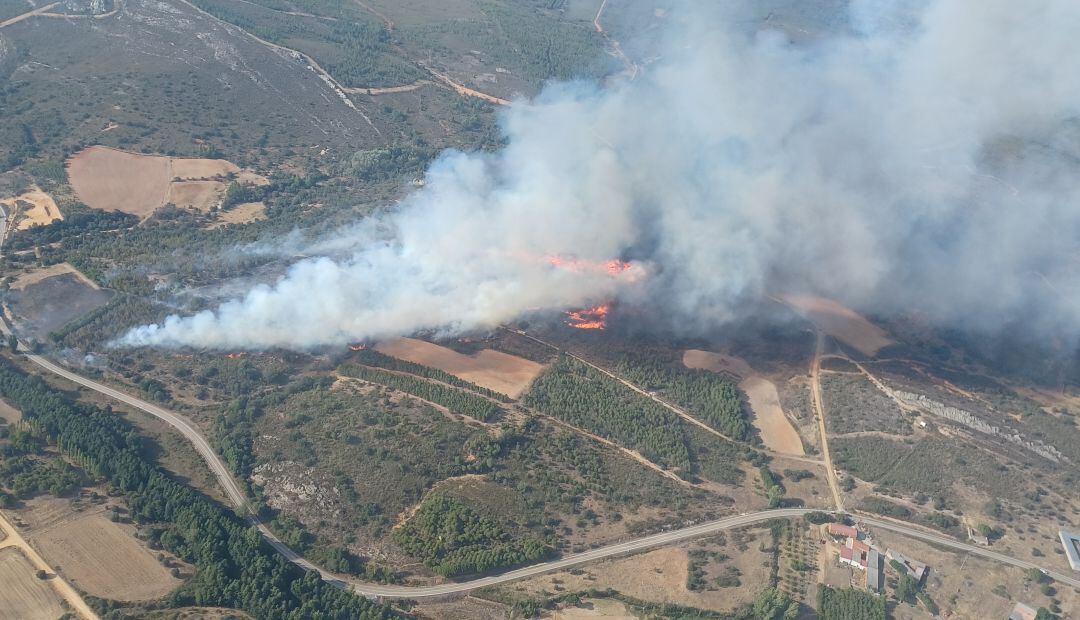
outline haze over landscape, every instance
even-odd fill
[[[586,620],[938,620],[1068,620],[1080,610],[1080,81],[1080,4],[1054,0],[421,0],[0,0],[0,620],[263,620]]]
[[[901,3],[857,2],[850,8],[850,29],[791,47],[780,31],[746,28],[735,5],[686,5],[673,10],[665,27],[663,53],[637,78],[602,86],[586,81],[548,84],[533,100],[518,100],[500,115],[505,146],[494,153],[446,151],[427,171],[425,185],[381,216],[347,226],[330,240],[348,255],[301,260],[279,281],[217,308],[129,331],[122,344],[232,348],[306,347],[429,331],[446,335],[486,329],[533,311],[589,306],[616,298],[695,334],[737,317],[748,303],[792,288],[830,295],[874,313],[923,312],[939,324],[996,331],[1023,318],[1023,328],[1072,341],[1080,324],[1076,118],[1080,105],[1080,81],[1064,58],[1080,52],[1072,27],[1080,20],[1080,7],[1068,1],[1034,3],[1017,24],[1012,2],[942,1]],[[632,260],[641,276],[608,278],[604,272],[566,271],[543,259],[560,255],[600,263],[614,258]]]

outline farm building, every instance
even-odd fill
[[[867,556],[866,575],[866,584],[868,589],[875,593],[881,593],[883,586],[882,558],[876,549],[871,548]]]
[[[1061,529],[1059,535],[1067,558],[1071,568],[1080,572],[1080,536]]]
[[[885,556],[887,560],[899,562],[917,582],[922,582],[928,568],[926,564],[907,558],[898,552],[892,549],[887,549]]]
[[[859,534],[857,529],[851,526],[837,523],[828,523],[828,533],[834,537],[843,538],[858,538]]]

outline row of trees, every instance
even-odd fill
[[[25,375],[5,360],[0,361],[0,393],[23,413],[31,428],[80,462],[90,474],[107,482],[115,491],[125,496],[133,518],[141,523],[158,525],[161,546],[197,568],[193,578],[170,596],[172,604],[239,608],[254,616],[269,619],[368,619],[393,617],[390,609],[335,588],[321,580],[317,573],[306,572],[285,560],[264,542],[256,528],[168,476],[141,457],[138,434],[127,422],[107,409],[70,401],[38,378]]]
[[[439,369],[414,363],[383,354],[374,349],[366,348],[354,353],[354,360],[361,364],[414,375],[435,380],[444,383],[479,393],[485,396],[504,402],[512,402],[510,398],[506,395],[462,379]]]
[[[539,560],[549,556],[553,549],[543,541],[530,536],[514,537],[494,520],[482,516],[460,501],[445,495],[436,495],[424,501],[413,517],[394,533],[394,539],[408,554],[421,558],[428,567],[444,576],[478,573]]]
[[[466,392],[462,390],[412,376],[354,364],[344,364],[338,370],[344,375],[387,386],[448,408],[452,412],[465,415],[483,421],[491,421],[497,418],[502,410],[501,406],[484,397]]]
[[[623,358],[617,366],[617,372],[649,390],[661,392],[680,406],[704,419],[713,428],[733,439],[746,440],[750,438],[751,427],[747,419],[742,394],[733,382],[716,373],[703,370],[677,369],[657,359],[641,355]]]
[[[562,356],[537,378],[523,401],[526,405],[638,451],[649,460],[690,476],[691,458],[687,448],[680,419],[671,411],[574,359]]]

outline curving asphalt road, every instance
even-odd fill
[[[181,416],[70,371],[38,355],[26,355],[27,359],[49,372],[115,399],[161,419],[175,428],[189,440],[218,479],[232,503],[256,526],[265,540],[290,561],[307,570],[318,571],[325,581],[364,596],[383,599],[426,599],[447,597],[484,587],[496,585],[566,569],[597,560],[636,553],[646,550],[772,519],[798,517],[818,509],[799,508],[767,510],[733,516],[607,546],[533,565],[468,581],[424,586],[391,585],[366,582],[337,576],[316,566],[297,554],[282,542],[254,516],[243,493],[226,466],[195,427]],[[903,524],[858,514],[857,520],[869,525],[1023,569],[1036,568],[1060,582],[1080,589],[1080,579],[981,547],[964,543]]]

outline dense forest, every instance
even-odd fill
[[[719,374],[710,371],[691,369],[676,369],[652,357],[638,355],[621,359],[615,371],[646,390],[660,392],[691,413],[703,418],[711,427],[733,439],[744,440],[749,438],[751,428],[746,417],[742,396],[736,385]]]
[[[547,543],[530,536],[513,536],[495,521],[480,515],[463,503],[446,495],[436,495],[425,500],[414,516],[394,533],[394,540],[408,553],[422,559],[428,567],[443,576],[481,573],[495,569],[536,561],[548,556],[553,551]]]
[[[23,412],[29,428],[37,436],[59,447],[60,451],[125,497],[134,520],[151,526],[155,542],[197,568],[194,577],[170,596],[171,604],[239,608],[260,619],[367,619],[392,617],[391,610],[322,582],[317,573],[303,571],[272,550],[250,524],[154,467],[141,456],[139,436],[130,424],[109,410],[70,401],[39,378],[25,375],[4,359],[0,363],[0,394]]]
[[[818,617],[822,620],[886,620],[886,606],[884,597],[876,597],[866,592],[850,588],[838,590],[821,584],[818,591]]]
[[[466,392],[462,390],[405,374],[387,371],[355,364],[345,364],[338,369],[341,374],[390,387],[445,407],[454,413],[465,415],[483,421],[491,421],[497,418],[502,410],[501,406],[483,397]]]
[[[538,377],[524,399],[525,404],[549,415],[563,420],[637,451],[650,460],[688,476],[692,470],[690,456],[679,417],[664,407],[616,382],[577,360],[563,356]]]

